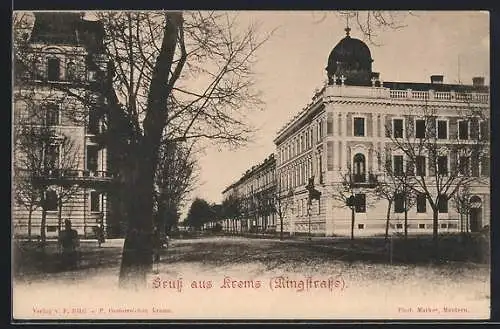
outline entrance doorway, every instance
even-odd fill
[[[469,222],[470,220],[470,231],[473,232],[479,232],[482,226],[482,201],[480,197],[476,196],[472,196],[470,199]]]

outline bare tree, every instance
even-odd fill
[[[104,131],[100,138],[106,146],[118,177],[119,199],[123,200],[122,215],[126,220],[128,228],[125,242],[120,275],[120,286],[144,286],[146,273],[150,270],[152,262],[152,234],[154,199],[154,182],[160,148],[163,142],[196,138],[207,138],[232,146],[237,146],[247,141],[253,129],[249,127],[245,118],[245,111],[260,107],[259,94],[255,91],[252,68],[257,50],[268,39],[258,37],[255,26],[240,28],[237,23],[237,15],[215,12],[106,12],[97,14],[105,28],[104,48],[97,44],[89,46],[87,59],[95,72],[96,79],[92,83],[68,86],[58,85],[51,86],[85,104],[95,106],[95,97],[88,97],[90,92],[106,99],[105,105],[96,110],[104,122]],[[29,64],[28,56],[17,56],[23,70],[28,70],[33,66]],[[17,52],[21,55],[23,48],[17,46]],[[130,196],[131,189],[137,192]]]
[[[463,233],[469,233],[469,213],[471,208],[471,204],[470,200],[472,196],[471,189],[470,191],[470,186],[466,185],[461,187],[460,187],[452,197],[453,203],[456,209],[460,216],[460,231]]]
[[[335,19],[340,18],[346,20],[346,26],[353,27],[360,31],[362,36],[366,38],[372,45],[380,45],[377,40],[381,32],[389,30],[399,30],[404,28],[407,26],[406,22],[410,16],[417,16],[412,11],[400,11],[368,10],[363,11],[338,11],[331,13],[325,11],[320,13],[316,21],[317,23],[322,22],[331,16],[335,17]]]
[[[407,162],[405,169],[403,162],[396,165],[389,154],[377,153],[378,162],[382,164],[383,174],[378,176],[376,186],[373,193],[379,198],[387,201],[387,206],[385,230],[385,239],[388,240],[391,215],[391,210],[393,203],[402,201],[402,205],[404,214],[404,234],[405,240],[408,236],[408,212],[415,204],[416,193],[408,186],[413,183],[413,180],[415,167],[413,162]],[[387,127],[387,135],[393,135],[392,127]]]
[[[273,205],[273,211],[277,214],[280,221],[280,240],[283,240],[283,231],[284,229],[283,224],[284,218],[289,210],[290,206],[293,201],[292,196],[293,198],[293,192],[291,189],[287,194],[283,193],[283,191],[276,191],[274,198],[272,205]]]
[[[164,233],[168,233],[177,222],[180,210],[186,200],[186,198],[193,190],[197,181],[197,171],[196,160],[194,159],[195,149],[195,144],[185,145],[179,142],[175,143],[163,143],[160,149],[160,158],[157,170],[155,182],[155,196],[157,225],[161,227]]]
[[[52,113],[49,107],[35,107],[29,106],[17,109],[21,112],[15,116],[14,131],[15,174],[14,185],[16,200],[28,209],[28,236],[31,237],[32,214],[38,207],[42,207],[41,236],[42,244],[46,237],[45,230],[47,210],[47,193],[49,188],[57,194],[56,204],[58,211],[58,228],[60,232],[62,219],[62,208],[78,191],[79,187],[73,180],[64,178],[70,178],[78,165],[80,158],[80,150],[71,137],[66,136],[60,127],[53,126]]]
[[[332,198],[340,203],[335,206],[338,207],[343,208],[347,206],[351,211],[351,232],[350,237],[352,241],[354,239],[355,215],[357,211],[365,212],[367,207],[372,206],[374,199],[374,189],[377,185],[376,177],[372,173],[368,173],[368,178],[360,181],[352,171],[350,163],[347,163],[345,170],[339,169],[341,179],[334,188]]]
[[[55,84],[51,87],[95,109],[96,114],[105,121],[101,142],[106,145],[117,175],[118,197],[123,203],[121,216],[126,219],[128,229],[125,241],[120,274],[120,285],[136,287],[145,285],[146,275],[152,264],[152,235],[154,200],[154,183],[159,151],[163,142],[195,138],[206,138],[231,146],[237,146],[247,141],[253,131],[246,120],[245,111],[260,108],[259,93],[255,92],[252,67],[256,52],[269,37],[259,38],[254,25],[245,29],[239,28],[237,14],[217,12],[163,12],[113,12],[97,13],[105,29],[104,45],[90,42],[88,48],[87,64],[95,74],[94,81],[71,85]],[[21,47],[15,47],[16,57],[16,69],[43,81],[47,80],[43,73],[33,69],[32,63],[40,56]],[[101,98],[105,98],[105,102],[96,102]],[[137,191],[131,196],[130,190]]]
[[[480,180],[479,165],[480,161],[485,164],[485,157],[489,153],[487,132],[479,133],[480,121],[486,118],[486,109],[468,101],[464,101],[462,108],[456,111],[456,117],[451,118],[449,131],[442,126],[442,132],[438,126],[437,109],[426,104],[407,116],[406,133],[395,138],[393,134],[389,136],[390,142],[388,154],[393,150],[400,152],[405,156],[407,163],[415,164],[417,171],[406,186],[412,191],[424,195],[433,210],[433,238],[435,249],[435,256],[438,257],[438,223],[440,207],[447,207],[448,202],[457,192],[462,187],[467,186],[476,181]],[[463,127],[470,127],[459,132],[458,123],[458,117],[462,123]],[[458,97],[467,98],[467,94],[460,92]],[[394,176],[399,178],[402,184],[401,176]]]

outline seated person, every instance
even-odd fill
[[[65,229],[60,232],[59,239],[59,243],[62,248],[62,259],[64,267],[71,266],[76,266],[77,260],[77,248],[79,244],[78,237],[78,232],[70,226],[72,225],[71,220],[65,220]]]

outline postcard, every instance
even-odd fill
[[[13,11],[12,257],[12,313],[14,321],[147,320],[466,320],[490,318],[490,44],[489,13],[479,11]]]

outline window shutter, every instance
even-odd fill
[[[477,140],[479,137],[479,123],[478,118],[472,118],[470,122],[470,138],[474,140]]]
[[[489,139],[490,131],[489,120],[485,120],[481,122],[481,139],[483,140],[487,140]]]
[[[345,127],[346,129],[346,136],[350,136],[349,137],[353,136],[353,130],[352,132],[353,124],[353,118],[351,113],[348,113],[346,117],[346,123],[347,127]]]
[[[450,173],[451,175],[455,175],[457,173],[458,169],[457,164],[458,166],[458,156],[457,152],[453,151],[451,151],[450,154]]]
[[[332,136],[333,134],[333,124],[334,126],[333,117],[333,113],[329,112],[327,115],[327,135]]]
[[[435,117],[431,116],[425,120],[426,128],[426,136],[430,138],[437,137],[437,121]]]
[[[481,163],[481,172],[482,176],[490,176],[490,158],[488,157],[483,157]]]
[[[391,137],[392,129],[393,131],[392,122],[392,117],[390,116],[386,116],[384,126],[383,128],[384,130],[385,137]]]
[[[456,140],[458,137],[458,123],[456,118],[450,118],[449,121],[449,138],[452,140]]]
[[[415,117],[413,116],[408,116],[405,121],[405,130],[406,135],[408,138],[412,138],[415,136],[414,131],[415,127],[414,126],[414,121]]]
[[[385,171],[388,172],[392,173],[392,157],[390,153],[391,152],[386,152],[385,167]]]
[[[435,155],[429,155],[428,160],[428,164],[429,174],[430,176],[434,176],[436,175],[436,171],[438,159]]]

